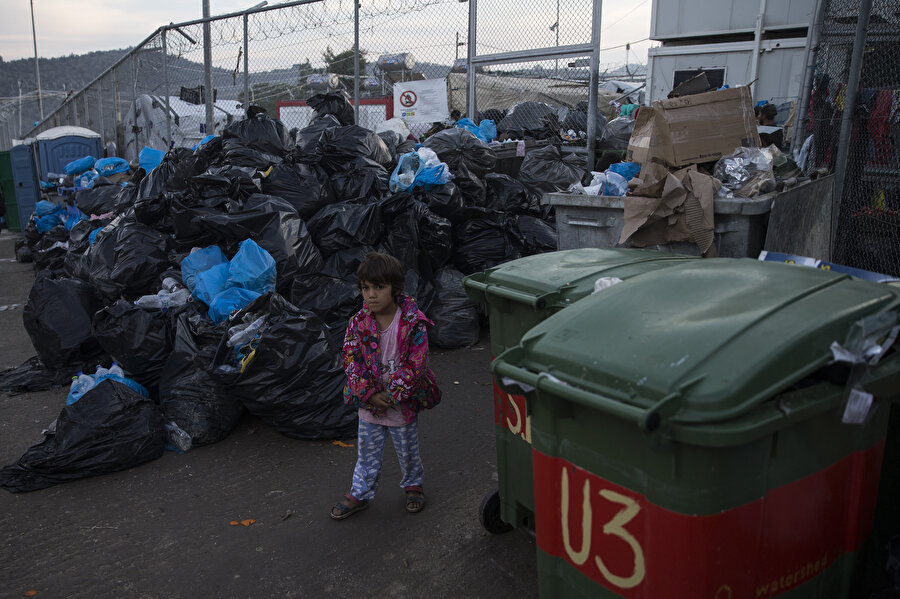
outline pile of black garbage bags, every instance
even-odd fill
[[[492,172],[497,158],[493,149],[464,129],[445,129],[423,142],[447,165],[454,178],[446,184],[391,193],[388,182],[399,156],[415,150],[415,143],[392,132],[378,134],[352,123],[352,108],[344,96],[331,94],[315,99],[316,116],[308,126],[291,134],[281,122],[261,114],[230,124],[223,133],[194,149],[174,148],[149,174],[139,168],[125,185],[97,179],[92,188],[75,192],[74,203],[87,216],[68,230],[62,223],[40,235],[31,221],[16,249],[19,260],[33,260],[37,274],[24,311],[24,324],[38,354],[17,368],[0,373],[0,390],[15,393],[68,385],[77,371],[93,373],[98,364],[119,363],[131,385],[105,379],[75,403],[67,404],[42,441],[0,472],[0,486],[15,492],[32,490],[79,477],[119,470],[160,456],[173,425],[189,436],[192,447],[215,442],[227,436],[247,411],[285,435],[300,439],[348,438],[355,434],[356,414],[341,401],[344,376],[339,352],[348,320],[362,305],[355,274],[359,262],[373,249],[395,255],[407,268],[407,291],[435,324],[429,335],[433,346],[448,348],[468,346],[478,341],[482,315],[460,285],[464,276],[522,256],[557,249],[553,215],[539,203],[541,192],[563,190],[581,179],[584,170],[551,145],[526,155],[518,179]],[[183,282],[181,264],[194,248],[218,247],[229,259],[248,238],[274,258],[276,275],[273,288],[217,324],[209,317],[209,306],[195,297],[181,305],[146,307],[133,301],[161,289],[165,278]],[[241,344],[232,344],[235,331],[254,324],[253,334]]]

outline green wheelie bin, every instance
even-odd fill
[[[464,288],[471,298],[485,305],[489,319],[492,358],[518,343],[525,332],[545,319],[593,292],[598,279],[605,277],[625,279],[685,262],[696,261],[698,257],[661,253],[653,250],[585,248],[539,254],[508,262],[482,272],[469,275],[463,281]],[[530,430],[527,403],[524,393],[502,393],[494,381],[494,411],[499,479],[499,490],[486,495],[480,509],[480,520],[488,531],[500,533],[512,525],[534,529]]]
[[[897,332],[900,290],[829,271],[744,259],[717,258],[683,264],[629,279],[584,299],[530,329],[519,343],[494,359],[492,369],[503,390],[529,389],[539,586],[541,597],[709,598],[848,597],[858,577],[872,527],[891,403],[900,397],[900,350],[890,347]]]

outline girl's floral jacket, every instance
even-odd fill
[[[392,402],[400,406],[405,424],[411,423],[419,409],[433,407],[441,400],[441,392],[437,386],[434,374],[428,366],[427,326],[434,325],[418,308],[415,300],[402,294],[398,299],[401,315],[398,325],[398,345],[401,365],[389,378],[386,387],[381,381],[381,364],[379,336],[376,319],[365,305],[349,322],[342,350],[344,368],[348,379],[344,391],[344,400],[346,404],[374,412],[374,406],[367,401],[375,393],[386,390]]]

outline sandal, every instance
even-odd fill
[[[410,514],[415,514],[420,512],[424,509],[425,503],[425,498],[424,493],[420,490],[407,490],[406,511]]]
[[[353,514],[367,508],[369,504],[368,500],[358,500],[348,495],[331,507],[330,517],[335,520],[341,520],[347,518]]]

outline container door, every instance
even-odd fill
[[[46,179],[50,173],[59,174],[63,172],[66,165],[74,160],[90,155],[97,159],[102,157],[101,138],[86,138],[78,136],[66,136],[56,139],[39,141],[38,146],[41,169],[40,178]]]
[[[35,204],[40,198],[40,194],[34,168],[32,153],[32,147],[28,145],[20,145],[11,148],[10,153],[16,201],[19,216],[20,230],[24,230],[28,220],[34,211]]]

